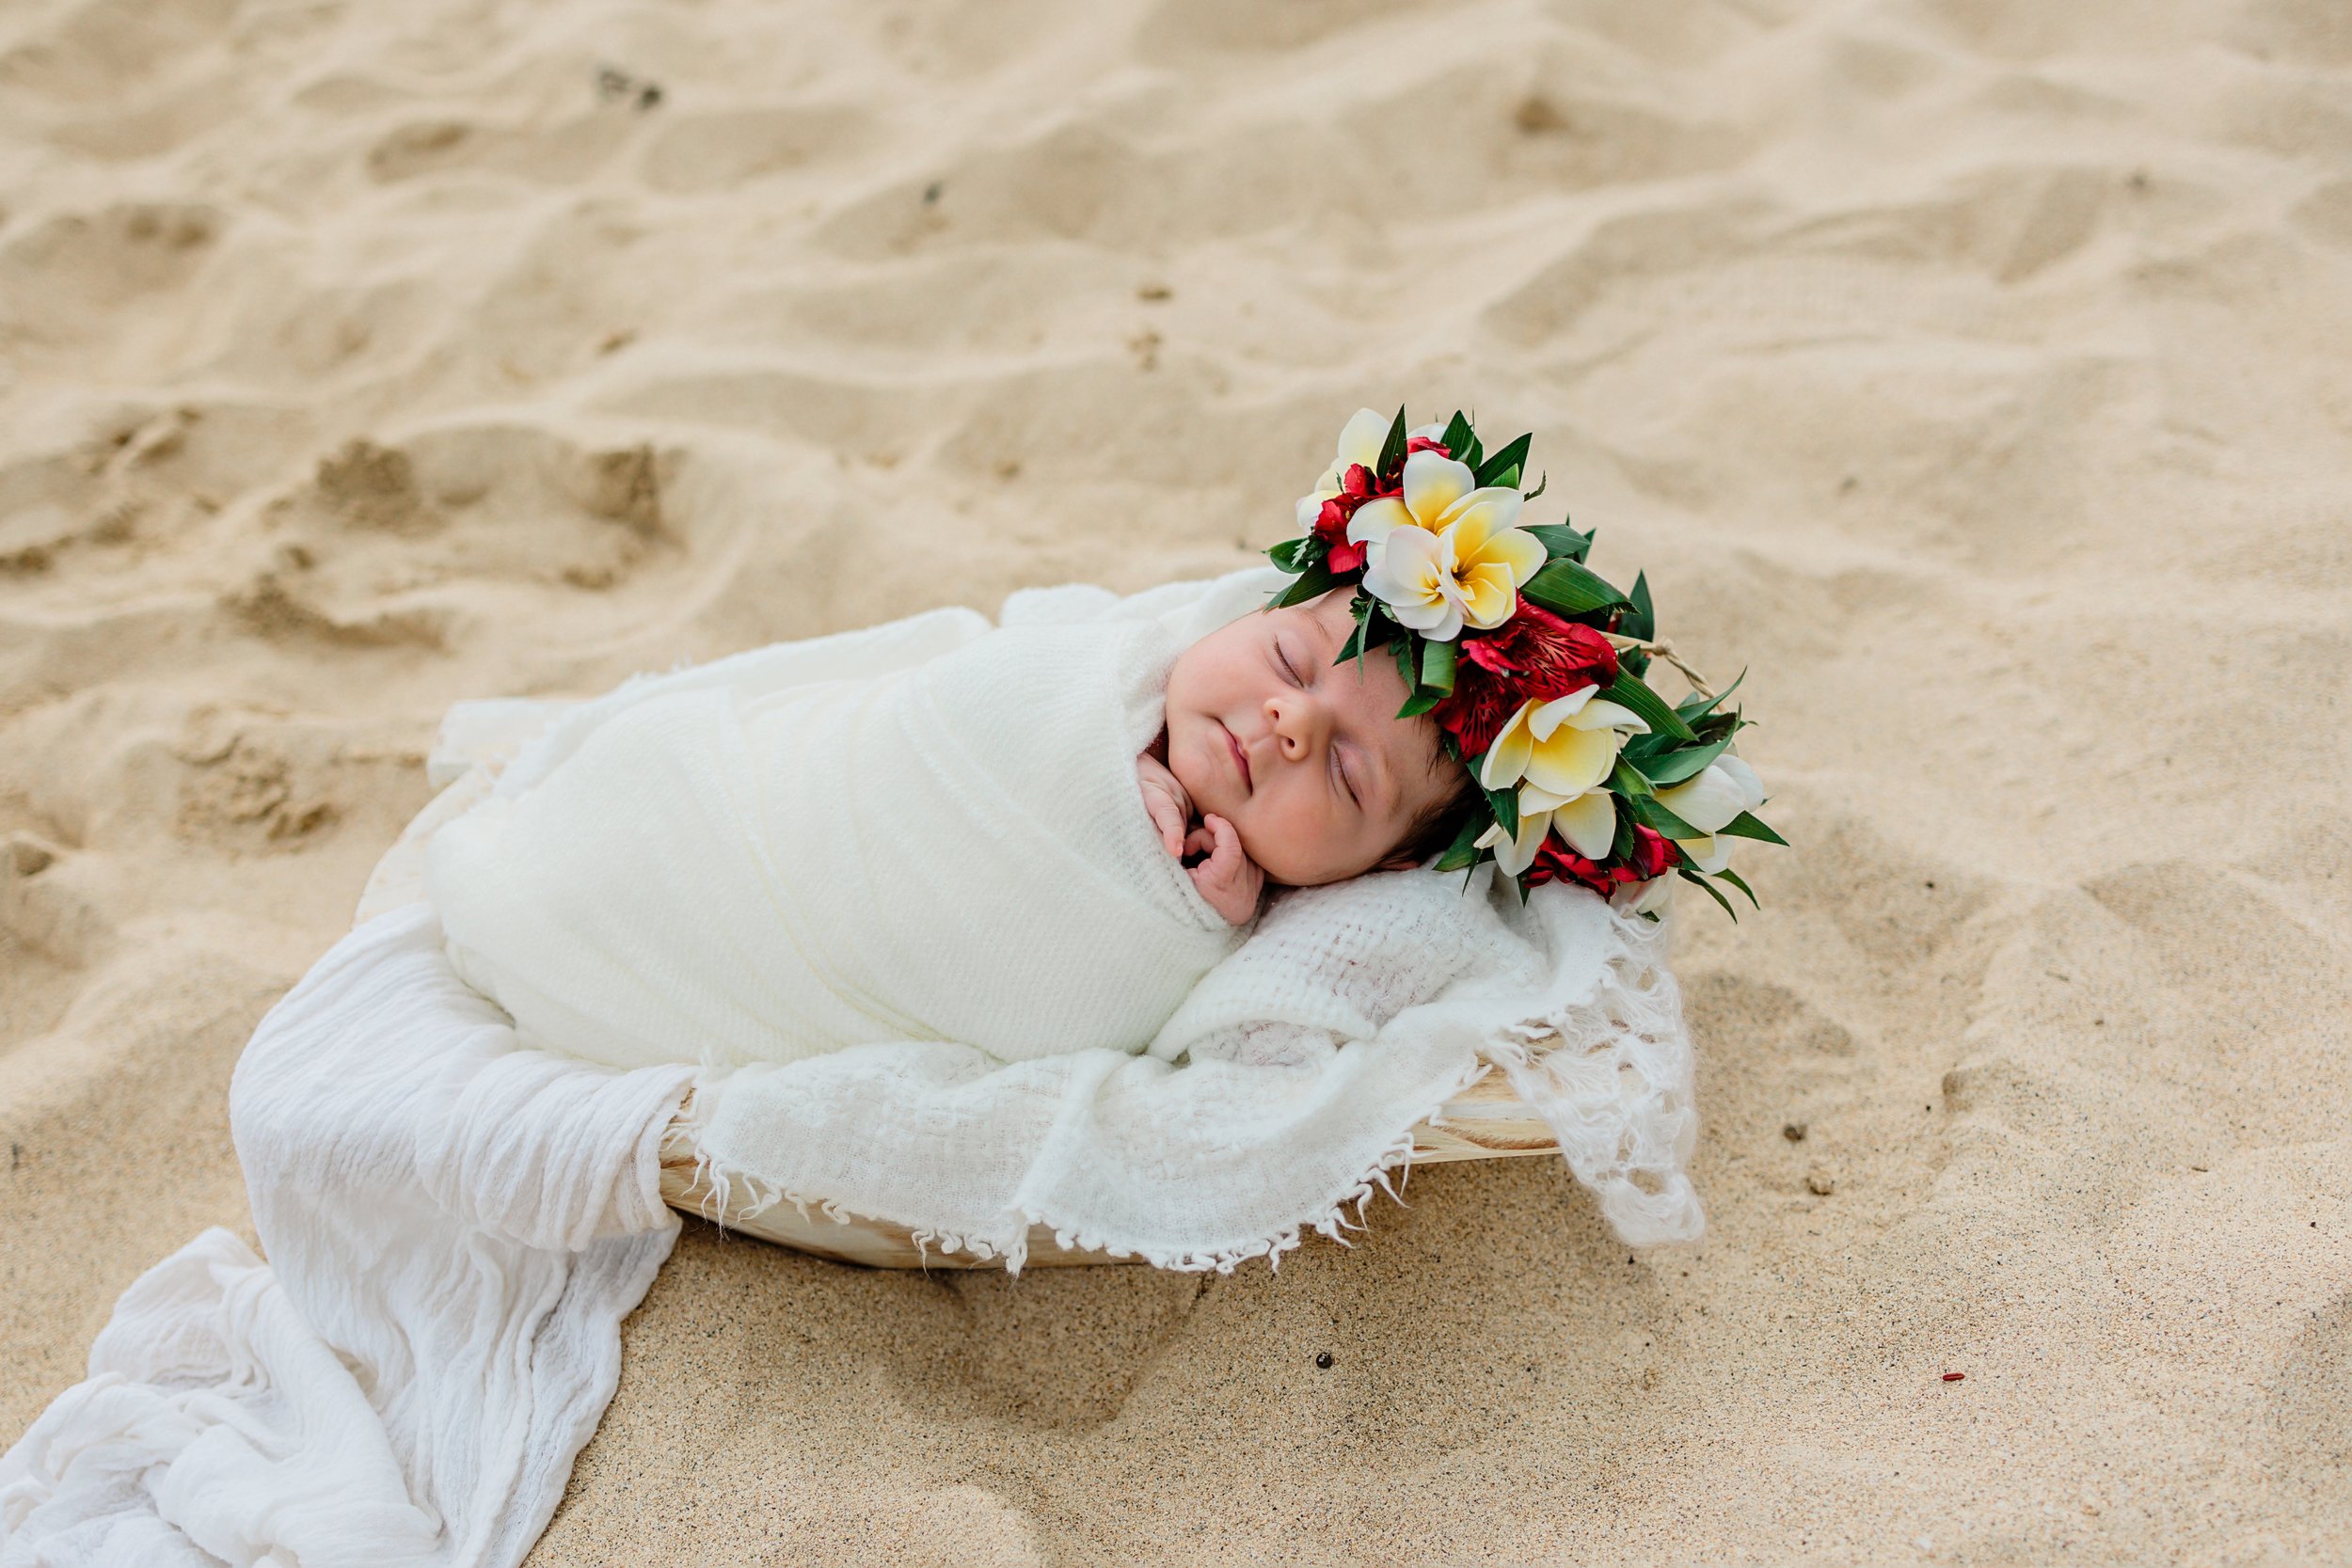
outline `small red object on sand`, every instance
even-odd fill
[[[1948,1383],[1957,1382],[1963,1380],[1965,1373],[1958,1371],[1951,1371],[1942,1374],[1942,1381]]]

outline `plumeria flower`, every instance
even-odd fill
[[[1478,487],[1470,466],[1425,450],[1409,455],[1402,471],[1402,495],[1374,499],[1356,511],[1348,525],[1347,539],[1370,547],[1363,587],[1387,605],[1393,620],[1433,641],[1453,641],[1466,626],[1486,630],[1503,624],[1517,609],[1518,586],[1544,565],[1548,554],[1540,540],[1516,524],[1524,499],[1514,487]]]
[[[1598,686],[1588,686],[1552,702],[1526,702],[1504,724],[1482,759],[1479,775],[1482,786],[1493,791],[1518,784],[1519,832],[1506,839],[1498,821],[1477,843],[1492,849],[1504,872],[1516,876],[1532,864],[1548,831],[1555,832],[1581,855],[1596,861],[1607,857],[1615,831],[1615,807],[1604,784],[1627,735],[1648,732],[1647,723],[1626,706],[1598,697]]]
[[[1694,829],[1702,830],[1700,837],[1677,841],[1687,861],[1698,871],[1713,873],[1727,866],[1732,846],[1718,831],[1739,816],[1760,807],[1767,799],[1758,776],[1749,765],[1727,750],[1690,781],[1657,791],[1658,801]]]
[[[1631,917],[1655,916],[1664,913],[1671,904],[1677,879],[1671,876],[1661,876],[1621,886],[1611,895],[1610,903],[1620,914]]]
[[[1365,407],[1348,419],[1340,435],[1333,462],[1318,479],[1311,492],[1296,501],[1296,517],[1301,531],[1311,530],[1325,501],[1341,492],[1343,478],[1351,466],[1359,464],[1376,473],[1381,453],[1391,420]],[[1442,433],[1442,426],[1425,425],[1408,432],[1408,437],[1426,436],[1433,439]]]
[[[1610,852],[1615,833],[1615,810],[1611,793],[1597,787],[1566,799],[1525,782],[1518,790],[1518,832],[1506,837],[1498,820],[1475,842],[1478,847],[1492,848],[1502,871],[1516,878],[1533,864],[1548,832],[1554,832],[1576,851],[1589,860],[1604,860]]]

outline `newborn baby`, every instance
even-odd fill
[[[1433,721],[1396,719],[1404,684],[1385,651],[1342,667],[1331,662],[1349,627],[1343,596],[1266,611],[1280,574],[1258,568],[1119,598],[1098,590],[1043,590],[1008,599],[1002,626],[969,610],[939,610],[850,634],[783,643],[628,686],[570,712],[516,758],[489,796],[432,835],[424,878],[459,974],[508,1011],[527,1042],[627,1069],[660,1062],[779,1063],[857,1045],[947,1039],[1009,1062],[1095,1047],[1143,1051],[1201,977],[1240,944],[1267,882],[1307,886],[1421,861],[1447,843],[1468,771],[1439,755]]]
[[[1470,772],[1439,751],[1438,725],[1426,717],[1398,719],[1406,688],[1386,648],[1337,666],[1334,657],[1353,628],[1346,590],[1334,590],[1304,604],[1246,615],[1186,647],[1168,675],[1165,728],[1137,764],[1146,806],[1168,853],[1184,857],[1201,895],[1232,925],[1254,918],[1266,882],[1305,887],[1416,864],[1445,848],[1472,786]]]

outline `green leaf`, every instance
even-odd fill
[[[1532,436],[1532,433],[1522,435],[1484,460],[1474,470],[1476,486],[1508,485],[1517,483],[1517,471],[1522,467],[1531,448]]]
[[[1475,865],[1484,853],[1474,842],[1483,834],[1486,824],[1477,812],[1469,814],[1453,842],[1435,865],[1437,871],[1449,871]]]
[[[1637,574],[1636,582],[1629,597],[1631,610],[1621,621],[1618,628],[1623,634],[1645,641],[1654,640],[1656,635],[1654,612],[1645,573]]]
[[[1424,640],[1420,674],[1421,687],[1442,697],[1451,693],[1454,686],[1457,644],[1451,641]]]
[[[1664,787],[1684,782],[1694,777],[1718,756],[1729,743],[1728,736],[1702,747],[1687,748],[1636,760],[1636,766],[1654,786]]]
[[[1340,578],[1320,562],[1306,569],[1286,588],[1269,601],[1269,608],[1278,609],[1305,602],[1339,585]]]
[[[1401,405],[1383,442],[1375,477],[1387,474],[1392,465],[1402,464],[1408,442],[1407,428],[1405,408]]]
[[[1515,789],[1486,790],[1482,788],[1496,821],[1502,824],[1505,834],[1515,836],[1518,830],[1518,796]]]
[[[1521,594],[1548,610],[1567,617],[1628,603],[1624,595],[1576,560],[1555,556],[1519,589]]]
[[[1698,885],[1713,898],[1737,924],[1739,918],[1733,906],[1711,883],[1708,878],[1686,867],[1678,867],[1677,874],[1684,879]]]
[[[1760,911],[1760,902],[1748,883],[1735,871],[1726,868],[1714,874],[1717,879],[1728,882],[1749,898],[1753,907]]]
[[[1684,720],[1637,676],[1621,669],[1618,678],[1599,694],[1601,698],[1617,703],[1642,718],[1655,733],[1661,733],[1686,742],[1695,742],[1698,737]]]
[[[1423,689],[1413,692],[1398,711],[1397,717],[1401,719],[1416,717],[1427,712],[1445,700],[1447,693]]]
[[[1531,501],[1542,495],[1548,486],[1548,471],[1539,478],[1538,483],[1534,489],[1524,493],[1522,498],[1523,501]]]
[[[1621,796],[1613,804],[1617,807],[1611,849],[1611,857],[1624,863],[1630,861],[1636,847],[1635,823],[1629,808]]]
[[[1410,635],[1404,635],[1395,640],[1392,645],[1393,655],[1400,678],[1409,693],[1419,687],[1413,645],[1415,639]]]
[[[1465,454],[1475,438],[1471,424],[1460,410],[1455,410],[1438,439],[1455,460],[1469,462]]]
[[[1785,847],[1788,843],[1772,829],[1748,812],[1742,812],[1718,831],[1724,834],[1748,838]]]
[[[1321,561],[1327,552],[1324,540],[1312,533],[1277,544],[1265,552],[1274,564],[1285,572],[1297,573]]]
[[[1565,559],[1581,562],[1590,548],[1590,537],[1564,525],[1528,525],[1524,530],[1542,542],[1550,559]]]
[[[1647,779],[1621,754],[1615,763],[1605,785],[1627,800],[1651,795],[1654,791]]]
[[[1677,711],[1681,714],[1687,722],[1693,722],[1712,710],[1732,694],[1742,682],[1747,672],[1743,669],[1732,683],[1713,697],[1703,699],[1695,692],[1677,705]]]
[[[1666,807],[1653,795],[1624,797],[1639,822],[1670,839],[1688,841],[1708,836]]]

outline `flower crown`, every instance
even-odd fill
[[[1732,746],[1744,721],[1657,636],[1645,575],[1623,594],[1584,565],[1595,534],[1558,525],[1521,525],[1521,508],[1544,490],[1518,490],[1532,439],[1526,434],[1488,454],[1466,416],[1408,430],[1402,407],[1391,420],[1360,409],[1342,431],[1334,461],[1296,510],[1301,533],[1266,552],[1294,580],[1269,602],[1279,609],[1353,583],[1353,629],[1338,662],[1390,645],[1409,695],[1398,717],[1430,714],[1442,730],[1441,746],[1475,776],[1481,800],[1435,869],[1466,869],[1490,858],[1527,890],[1552,879],[1582,883],[1627,911],[1655,918],[1673,871],[1733,911],[1715,884],[1725,881],[1755,903],[1753,889],[1727,865],[1731,839],[1786,842],[1753,814],[1766,800],[1758,778]],[[1654,657],[1675,667],[1693,689],[1671,705],[1643,680]]]

